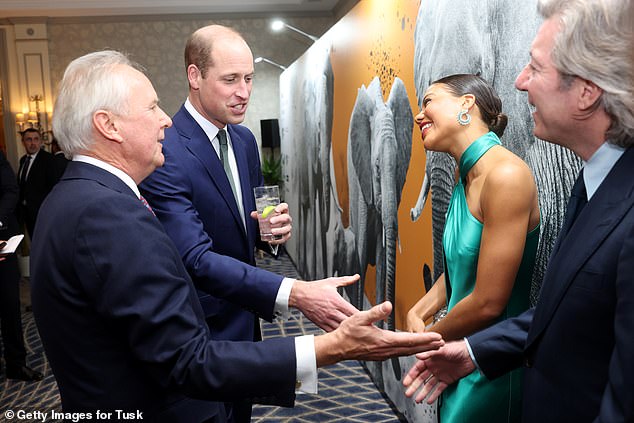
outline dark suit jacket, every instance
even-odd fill
[[[26,184],[20,192],[19,212],[28,229],[31,236],[33,236],[33,228],[41,205],[47,195],[60,177],[56,171],[53,155],[45,150],[40,150],[34,160],[26,180]],[[26,158],[25,154],[20,160],[18,175],[18,179],[22,173],[22,169]]]
[[[618,161],[575,221],[567,235],[560,235],[549,262],[537,306],[517,318],[508,320],[468,338],[478,364],[488,378],[493,378],[523,364],[527,366],[525,377],[523,420],[527,422],[634,422],[634,148],[629,148]]]
[[[2,222],[2,226],[0,226],[0,240],[5,240],[18,233],[18,224],[15,213],[16,207],[18,203],[19,193],[19,189],[17,184],[15,175],[11,166],[2,152],[0,152],[0,222]]]
[[[70,162],[62,178],[45,201],[37,224],[31,252],[31,278],[33,310],[45,350],[58,384],[65,411],[124,409],[144,411],[144,421],[198,422],[224,411],[208,400],[229,401],[241,398],[289,406],[294,402],[295,364],[294,340],[289,338],[253,343],[236,343],[211,340],[194,287],[175,247],[156,218],[145,207],[128,186],[112,174],[86,163]]]
[[[249,340],[259,339],[254,313],[267,320],[272,320],[275,299],[283,277],[255,267],[254,249],[259,233],[257,222],[250,217],[250,212],[256,209],[252,187],[262,185],[262,179],[257,144],[253,135],[247,128],[239,125],[227,125],[232,142],[241,182],[246,230],[222,164],[205,133],[183,106],[173,119],[173,126],[165,131],[163,146],[165,164],[153,172],[139,187],[177,247],[185,265],[200,293],[201,302],[214,339]]]
[[[53,154],[53,160],[54,168],[56,176],[56,179],[59,180],[63,174],[67,165],[68,165],[69,160],[66,158],[62,152],[58,152],[58,153]]]

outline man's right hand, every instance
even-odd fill
[[[409,371],[403,381],[406,390],[405,395],[410,398],[420,389],[415,398],[416,402],[420,403],[427,397],[427,403],[432,404],[448,386],[474,371],[476,367],[471,358],[464,340],[447,343],[436,351],[425,352],[417,355],[418,360]]]
[[[380,361],[393,357],[410,355],[421,352],[440,348],[445,343],[439,334],[431,332],[417,334],[405,332],[395,332],[378,328],[373,323],[387,318],[393,308],[390,302],[385,302],[365,311],[360,311],[345,319],[337,329],[327,334],[315,337],[315,349],[318,368],[345,360],[357,360]]]

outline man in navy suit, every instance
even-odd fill
[[[263,184],[257,141],[251,131],[240,124],[244,120],[251,92],[254,70],[253,54],[243,37],[232,29],[218,25],[210,25],[195,31],[186,42],[185,55],[189,94],[185,103],[173,118],[173,127],[166,130],[163,146],[165,164],[145,179],[140,188],[180,252],[183,261],[197,289],[213,339],[247,341],[260,340],[259,317],[269,320],[294,305],[325,330],[332,330],[343,317],[354,312],[355,308],[341,298],[336,291],[337,284],[333,279],[310,283],[290,280],[255,267],[255,245],[268,250],[268,245],[260,240],[252,188]],[[283,244],[291,235],[291,220],[287,204],[283,203],[276,208],[277,215],[271,218],[273,233],[279,237],[273,244]],[[226,404],[235,423],[250,422],[251,404]],[[323,304],[322,309],[333,309],[329,315],[321,316],[313,312],[316,304]],[[238,292],[239,286],[248,287],[248,296]],[[227,143],[226,152],[222,152],[221,139]],[[223,157],[230,171],[224,170]]]
[[[344,320],[337,329],[325,335],[275,339],[255,343],[212,340],[192,282],[176,248],[138,190],[137,184],[164,162],[161,141],[172,120],[158,107],[158,99],[150,81],[122,54],[111,51],[92,53],[74,60],[65,71],[56,101],[53,126],[62,149],[73,157],[61,179],[43,203],[31,253],[32,307],[40,335],[58,385],[64,413],[88,413],[92,419],[124,420],[132,416],[154,422],[227,422],[224,406],[211,401],[231,401],[244,398],[259,402],[292,406],[296,389],[314,393],[315,387],[306,384],[316,379],[316,368],[345,359],[379,359],[442,346],[439,334],[407,334],[379,330],[373,323],[388,316],[392,305],[383,303],[366,312],[358,312]]]
[[[28,128],[22,132],[22,143],[27,153],[19,160],[18,181],[20,191],[18,209],[18,215],[22,223],[26,226],[29,236],[33,237],[33,232],[36,220],[41,204],[59,178],[59,176],[56,172],[52,154],[42,149],[42,141],[41,136],[38,130],[33,128]]]
[[[528,93],[528,102],[534,106],[535,136],[569,148],[583,159],[584,166],[573,188],[564,224],[550,258],[537,306],[518,317],[505,321],[457,342],[449,343],[437,353],[423,354],[404,380],[410,397],[420,388],[415,400],[422,401],[430,391],[428,401],[432,402],[447,385],[477,368],[492,379],[522,365],[526,367],[523,400],[523,422],[633,422],[634,416],[634,147],[633,65],[631,61],[633,26],[627,15],[632,0],[540,0],[538,8],[545,20],[532,44],[530,61],[517,78],[515,87]]]

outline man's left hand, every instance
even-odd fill
[[[287,203],[279,203],[276,207],[270,218],[271,232],[276,238],[268,243],[275,245],[283,244],[291,237],[292,225],[292,218],[289,213],[289,207]],[[257,220],[258,218],[257,211],[251,212],[251,217]]]
[[[337,288],[353,284],[359,280],[359,274],[351,276],[335,277],[309,282],[297,280],[293,285],[289,299],[289,306],[297,308],[310,320],[324,330],[329,332],[337,328],[344,319],[358,311],[355,307],[343,298],[337,290]]]

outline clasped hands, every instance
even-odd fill
[[[403,380],[403,384],[406,388],[405,396],[414,398],[417,403],[421,403],[426,398],[428,404],[432,404],[448,386],[474,371],[476,367],[472,360],[464,340],[445,343],[439,350],[424,352],[416,355],[417,361],[412,367]]]

